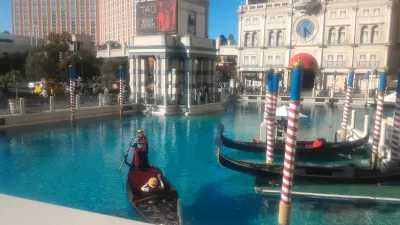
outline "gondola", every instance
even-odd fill
[[[372,170],[361,168],[351,164],[345,166],[331,167],[295,164],[293,179],[295,181],[304,181],[316,183],[354,184],[376,184],[388,182],[400,179],[400,169],[397,169],[390,172],[383,172],[376,170]],[[283,164],[269,164],[236,160],[223,155],[218,147],[218,155],[217,155],[219,164],[224,167],[236,171],[252,175],[258,178],[267,179],[272,182],[273,181],[281,182],[283,174]]]
[[[367,150],[366,148],[362,149],[355,149],[365,145],[368,143],[369,135],[369,131],[366,136],[354,141],[338,142],[328,142],[324,140],[321,141],[321,145],[314,145],[314,141],[297,141],[296,146],[296,156],[307,157],[317,157],[331,155],[337,155],[341,154],[346,155],[364,155]],[[228,138],[223,135],[224,127],[222,124],[219,129],[220,129],[220,137],[222,141],[222,145],[228,148],[249,152],[258,153],[265,153],[266,149],[266,142],[260,142],[259,143],[253,142],[244,142],[232,140]],[[274,154],[284,154],[285,146],[285,141],[276,141],[274,144]]]
[[[148,170],[144,171],[132,169],[128,174],[126,185],[126,191],[132,205],[135,210],[146,222],[154,224],[165,224],[178,225],[182,224],[180,205],[180,200],[177,192],[171,183],[162,175],[162,170],[151,165]],[[164,184],[164,189],[148,193],[141,191],[141,187],[152,177],[156,177],[160,174]]]

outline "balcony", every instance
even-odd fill
[[[283,68],[283,64],[267,64],[266,63],[265,68],[272,68],[276,69],[277,68]]]
[[[326,67],[329,68],[344,68],[346,65],[347,64],[343,61],[326,61]]]
[[[295,0],[294,5],[294,6],[296,10],[307,11],[314,8],[315,7],[319,4],[321,4],[315,0]]]
[[[358,67],[363,68],[372,68],[379,67],[380,63],[379,61],[358,61]]]

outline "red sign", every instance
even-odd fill
[[[177,13],[176,15],[177,7],[177,0],[160,0],[158,1],[146,2],[142,2],[138,3],[137,10],[137,20],[136,18],[137,26],[137,34],[140,35],[152,34],[161,33],[173,33],[177,31]]]

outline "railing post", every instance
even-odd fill
[[[19,101],[20,107],[20,113],[21,115],[25,114],[25,99],[24,98],[20,98],[20,103]]]
[[[50,96],[50,111],[53,112],[55,111],[55,105],[54,96]]]
[[[99,106],[102,107],[103,107],[103,102],[102,98],[103,94],[100,93],[98,96],[99,96]]]
[[[80,100],[81,95],[79,94],[77,95],[76,96],[76,109],[79,110],[80,108],[80,102],[81,98]]]

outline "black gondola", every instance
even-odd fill
[[[162,171],[158,168],[151,166],[148,170],[144,171],[132,169],[128,174],[126,185],[126,192],[133,207],[137,212],[146,222],[154,224],[165,224],[178,225],[182,224],[180,212],[180,200],[177,192],[170,182],[162,175]],[[141,187],[152,177],[156,177],[160,174],[164,184],[164,188],[161,190],[154,191],[149,194],[141,191]]]
[[[293,179],[295,181],[302,181],[326,183],[331,182],[337,184],[377,184],[400,179],[400,169],[394,170],[390,172],[383,172],[376,170],[372,170],[361,168],[351,164],[344,166],[332,167],[295,164]],[[218,161],[220,165],[226,168],[243,173],[249,174],[263,179],[267,179],[271,181],[276,181],[281,182],[283,174],[283,164],[269,164],[236,160],[223,155],[218,147]]]
[[[321,141],[322,145],[318,146],[313,145],[314,141],[296,141],[296,156],[308,157],[317,157],[329,155],[336,155],[340,154],[347,155],[363,155],[367,152],[367,148],[361,149],[355,149],[367,144],[369,139],[369,131],[366,136],[354,141],[338,142],[328,142],[324,140]],[[265,153],[266,149],[266,142],[244,142],[232,140],[224,136],[223,133],[224,129],[222,124],[220,127],[220,137],[222,141],[222,145],[228,148],[249,152],[258,153]],[[276,141],[274,144],[274,154],[284,154],[285,148],[285,141]]]

